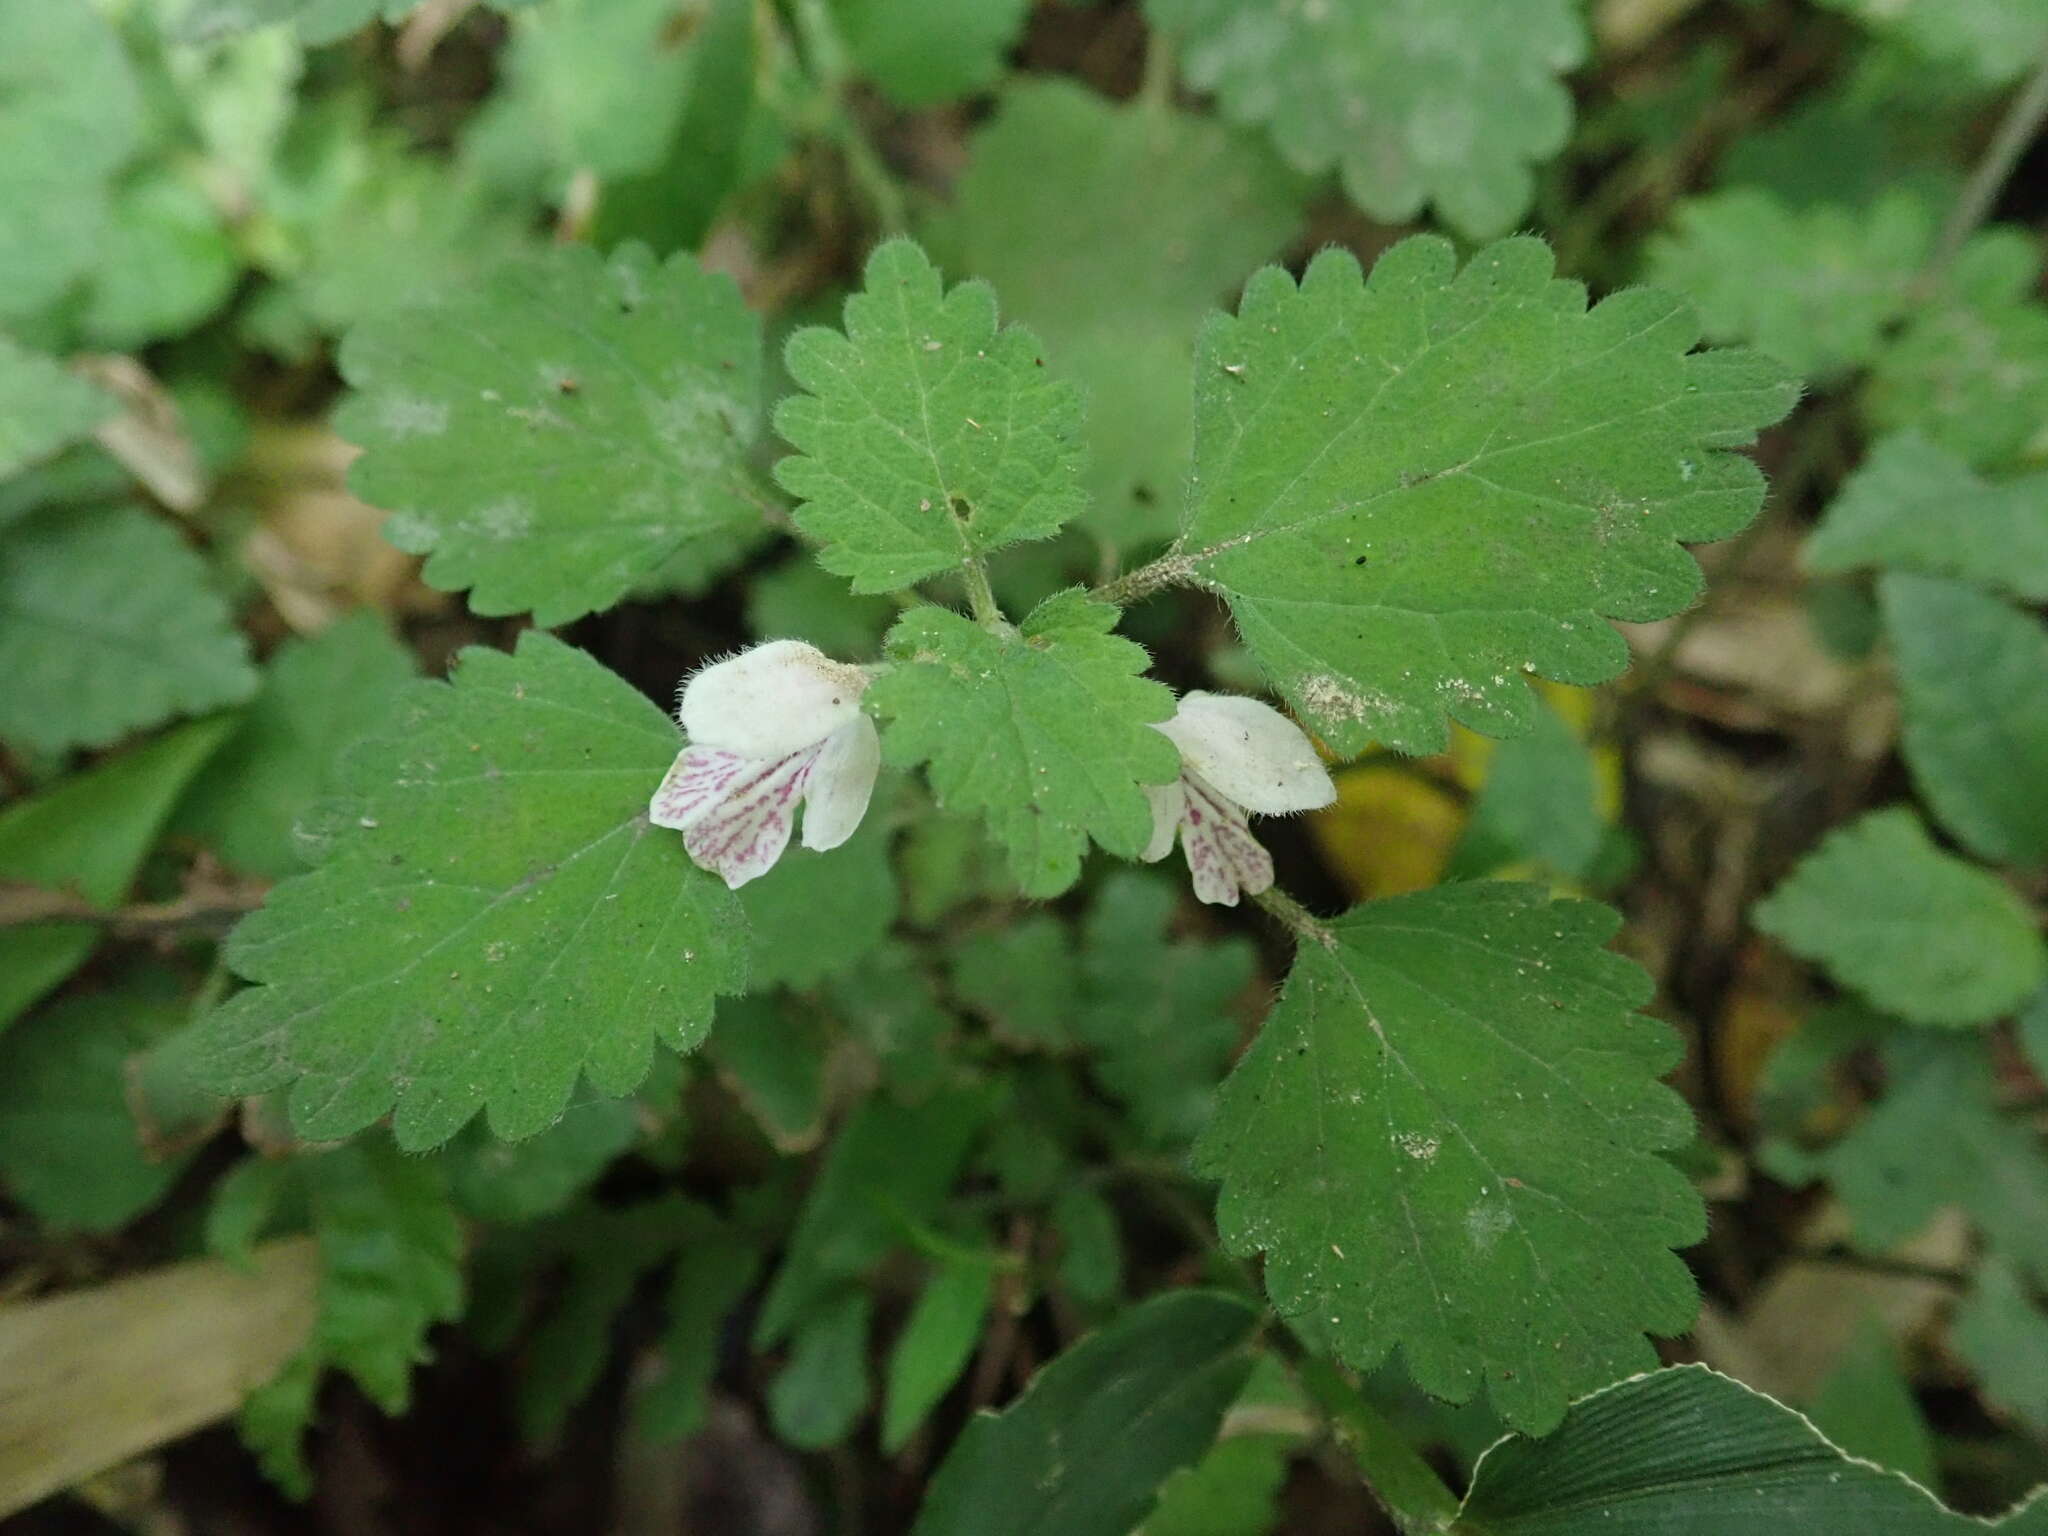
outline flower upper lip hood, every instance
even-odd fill
[[[1213,904],[1236,905],[1241,893],[1258,894],[1272,887],[1274,875],[1271,857],[1249,832],[1246,813],[1283,814],[1332,804],[1336,789],[1305,733],[1278,711],[1252,698],[1195,691],[1183,696],[1173,718],[1155,725],[1180,751],[1182,772],[1174,784],[1144,787],[1154,818],[1152,838],[1141,856],[1150,862],[1163,858],[1180,840],[1197,898]]]
[[[700,670],[683,685],[677,717],[692,744],[720,748],[751,758],[777,758],[814,744],[860,715],[860,701],[869,680],[861,668],[837,662],[803,641],[787,639],[764,642]]]
[[[869,681],[863,669],[834,661],[805,642],[776,639],[698,671],[683,688],[677,715],[689,739],[653,796],[648,814],[653,824],[682,831],[690,859],[736,888],[769,871],[788,845],[798,807],[803,806],[802,845],[821,852],[841,845],[856,831],[869,802],[880,764],[879,736],[859,703]]]
[[[1154,727],[1174,741],[1186,769],[1244,809],[1257,814],[1286,814],[1327,806],[1336,800],[1336,788],[1312,745],[1301,729],[1277,710],[1254,698],[1197,691],[1184,694],[1174,717]]]

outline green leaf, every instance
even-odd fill
[[[909,946],[892,940],[867,956],[860,966],[829,981],[825,994],[831,1010],[876,1054],[885,1084],[905,1098],[922,1098],[947,1078],[952,1059],[946,1045],[956,1022],[950,1009],[941,1005],[934,982]]]
[[[304,1187],[320,1256],[319,1310],[310,1342],[278,1378],[254,1394],[244,1405],[240,1432],[270,1474],[298,1497],[310,1486],[299,1442],[313,1415],[318,1372],[329,1366],[345,1370],[386,1414],[401,1415],[409,1403],[412,1368],[425,1357],[424,1341],[430,1326],[458,1316],[463,1305],[462,1232],[441,1171],[434,1161],[400,1156],[380,1137],[293,1160],[293,1175]]]
[[[1875,811],[1831,833],[1768,898],[1751,909],[1756,926],[1880,1008],[1917,1024],[1969,1026],[1990,1021],[2016,1008],[2048,975],[2048,957],[2030,914],[2016,895],[1997,878],[1939,849],[1909,807]]]
[[[1961,1206],[1995,1247],[2044,1283],[2048,1283],[2048,1161],[2030,1130],[1994,1110],[1994,1081],[1981,1039],[1913,1035],[1894,1042],[1884,1055],[1891,1084],[1883,1099],[1842,1138],[1813,1157],[1811,1170],[1826,1178],[1851,1215],[1853,1240],[1867,1252],[1885,1254],[1919,1232],[1940,1210]]]
[[[0,809],[0,880],[69,890],[100,907],[113,907],[124,897],[184,787],[231,730],[233,721],[226,717],[192,723],[59,782],[48,790]],[[73,922],[47,922],[0,929],[0,1029],[82,963],[102,936],[95,924]]]
[[[1657,1079],[1679,1055],[1669,1028],[1633,1014],[1652,989],[1633,964],[1601,948],[1618,919],[1593,903],[1551,902],[1530,886],[1468,883],[1372,902],[1327,925],[1328,944],[1304,940],[1278,1005],[1225,1085],[1195,1154],[1197,1168],[1221,1180],[1217,1224],[1232,1253],[1266,1252],[1266,1286],[1278,1311],[1356,1369],[1373,1369],[1398,1345],[1415,1382],[1435,1396],[1462,1403],[1482,1384],[1508,1421],[1540,1433],[1556,1423],[1572,1394],[1655,1362],[1643,1330],[1675,1335],[1689,1325],[1699,1303],[1688,1271],[1668,1249],[1695,1243],[1704,1229],[1698,1196],[1660,1153],[1692,1137],[1686,1105]]]
[[[146,1152],[126,1095],[129,1060],[184,1022],[187,1007],[174,978],[165,972],[145,970],[115,989],[72,997],[19,1025],[0,1042],[0,1175],[12,1198],[52,1230],[112,1232],[154,1204],[178,1177],[190,1153],[156,1160]]]
[[[443,1142],[483,1108],[493,1131],[508,1141],[540,1132],[562,1113],[580,1071],[602,1095],[626,1094],[647,1074],[654,1039],[683,1052],[703,1038],[716,994],[740,988],[745,944],[737,902],[716,878],[694,868],[677,839],[649,828],[645,805],[677,750],[677,731],[662,712],[584,654],[530,630],[513,656],[474,647],[464,652],[453,684],[417,683],[401,694],[389,726],[347,752],[337,774],[344,793],[317,868],[281,885],[229,940],[228,962],[259,986],[233,998],[203,1022],[217,1086],[243,1094],[289,1086],[292,1122],[307,1140],[337,1140],[394,1111],[399,1145],[412,1150]]]
[[[866,657],[876,653],[898,610],[886,597],[849,593],[845,583],[816,564],[808,555],[799,555],[751,578],[746,595],[748,627],[761,639],[788,638],[800,639],[835,657]]]
[[[889,787],[884,785],[858,831],[844,844],[823,854],[792,846],[769,873],[745,885],[739,896],[751,932],[749,986],[756,989],[782,985],[806,988],[853,966],[883,942],[896,918],[900,906],[895,875],[889,861]]]
[[[1215,1291],[1177,1291],[1154,1297],[1064,1352],[1041,1371],[1021,1396],[999,1414],[979,1414],[965,1429],[934,1476],[912,1533],[921,1536],[1124,1536],[1148,1514],[1165,1479],[1206,1452],[1227,1409],[1250,1374],[1253,1358],[1247,1347],[1259,1318],[1241,1299]]]
[[[752,1338],[757,1349],[769,1349],[789,1335],[791,1329],[849,1281],[862,1276],[893,1249],[912,1224],[929,1220],[949,1193],[970,1145],[995,1107],[988,1091],[954,1090],[907,1107],[874,1097],[857,1107],[833,1140],[792,1232],[782,1263],[762,1303]]]
[[[1944,0],[1939,5],[1920,0],[1822,0],[1826,4],[1856,16],[1875,31],[1897,37],[1930,60],[1966,67],[1986,85],[1997,85],[2019,78],[2048,39],[2048,0]]]
[[[731,1316],[749,1294],[762,1262],[760,1252],[737,1232],[726,1230],[686,1245],[678,1255],[668,1290],[666,1323],[659,1342],[660,1374],[641,1391],[634,1404],[634,1428],[644,1438],[661,1442],[681,1439],[702,1427],[708,1413],[710,1386],[719,1362],[722,1342]]]
[[[223,213],[195,177],[152,168],[134,175],[115,194],[99,245],[98,262],[79,317],[83,335],[94,348],[135,351],[152,342],[188,331],[224,305],[241,274],[241,260],[223,225]]]
[[[1842,1450],[1908,1476],[1925,1488],[1938,1485],[1934,1441],[1903,1370],[1897,1345],[1877,1320],[1867,1316],[1845,1353],[1825,1378],[1807,1412],[1814,1425]]]
[[[757,56],[756,13],[751,0],[709,0],[708,9],[700,9],[686,52],[689,68],[680,108],[659,162],[644,174],[613,179],[602,185],[592,240],[605,248],[632,237],[663,251],[700,248],[723,205],[739,183],[781,153],[781,124],[756,89],[772,80],[777,65],[793,68],[793,60],[766,64]],[[526,136],[531,127],[517,105],[499,93],[489,108],[506,116],[508,135]],[[641,88],[652,74],[638,58],[630,88]]]
[[[786,1154],[809,1150],[821,1139],[825,1129],[827,1059],[833,1039],[829,1021],[813,1004],[787,996],[752,994],[722,1001],[704,1053],[716,1066],[723,1081],[756,1120],[777,1150]]]
[[[1596,766],[1588,747],[1553,707],[1539,702],[1530,733],[1500,744],[1487,760],[1486,774],[1446,871],[1446,879],[1486,876],[1516,862],[1531,861],[1551,875],[1574,880],[1586,875],[1600,852],[1607,829],[1600,813]]]
[[[349,333],[340,364],[354,391],[336,418],[337,429],[367,450],[349,479],[356,493],[391,512],[385,535],[409,553],[430,553],[424,577],[443,590],[469,588],[471,608],[486,615],[531,611],[546,628],[612,605],[652,573],[699,544],[718,546],[759,520],[746,459],[759,433],[761,331],[730,278],[705,272],[687,255],[657,264],[644,248],[627,245],[607,259],[582,246],[558,246],[544,256],[499,264],[478,282],[420,306],[377,314]]]
[[[516,117],[523,136],[562,175],[586,168],[605,183],[650,172],[661,162],[675,134],[690,95],[695,51],[675,36],[679,15],[673,0],[553,0],[516,17],[501,65],[503,83],[489,110]]]
[[[974,1352],[988,1310],[994,1279],[994,1267],[978,1256],[944,1257],[918,1298],[894,1346],[888,1363],[880,1443],[885,1454],[895,1455],[923,1423],[957,1379]]]
[[[1093,1073],[1107,1091],[1126,1105],[1140,1134],[1152,1143],[1179,1146],[1191,1141],[1211,1114],[1215,1092],[1240,1044],[1240,1023],[1229,1005],[1248,985],[1257,967],[1254,947],[1241,935],[1210,941],[1168,936],[1180,900],[1174,885],[1134,870],[1115,870],[1103,881],[1083,926],[1081,965],[1082,1001],[1073,1030],[1093,1052]]]
[[[1910,286],[1932,243],[1935,221],[1925,201],[1911,191],[1893,190],[1867,208],[1827,204],[1795,208],[1762,188],[1736,187],[1690,200],[1677,209],[1671,230],[1652,239],[1648,249],[1648,281],[1688,294],[1700,308],[1705,335],[1713,341],[1753,343],[1804,377],[1818,380],[1870,363],[1881,349],[1888,327],[1906,310]]]
[[[1222,1439],[1195,1465],[1176,1472],[1162,1487],[1158,1505],[1141,1528],[1139,1536],[1264,1536],[1275,1529],[1280,1518],[1279,1498],[1288,1473],[1290,1442],[1280,1435],[1238,1435]]]
[[[1075,968],[1066,926],[1051,914],[1032,913],[998,927],[971,934],[958,941],[950,951],[953,991],[965,1005],[988,1021],[996,1035],[1014,1048],[1057,1050],[1069,1044],[1077,1001]]]
[[[0,480],[9,477],[84,438],[116,412],[115,402],[98,388],[68,371],[56,360],[28,350],[0,334]]]
[[[861,71],[899,105],[914,108],[934,105],[987,88],[1001,76],[1007,52],[1019,37],[1031,7],[1030,0],[956,0],[936,8],[917,0],[832,0],[832,8],[843,41]]]
[[[971,139],[969,166],[955,185],[952,212],[932,233],[948,264],[992,282],[1009,309],[1044,339],[1051,363],[1086,389],[1091,507],[1083,519],[1124,545],[1172,536],[1192,441],[1190,381],[1198,322],[1284,244],[1299,222],[1304,185],[1268,152],[1209,118],[1110,102],[1068,79],[1035,76],[1008,87],[995,120]]]
[[[1015,877],[1026,896],[1053,896],[1073,883],[1089,837],[1119,857],[1135,858],[1150,839],[1151,814],[1141,786],[1170,782],[1178,772],[1178,753],[1151,724],[1172,714],[1172,695],[1143,676],[1148,660],[1141,646],[1112,634],[1118,610],[1071,590],[1048,599],[1027,617],[1020,632],[990,633],[952,611],[930,606],[912,609],[893,628],[887,646],[896,663],[868,689],[868,706],[888,721],[884,757],[904,767],[928,760],[931,785],[942,809],[984,814],[992,836],[1006,848]]]
[[[631,1299],[639,1280],[679,1247],[698,1240],[717,1241],[723,1234],[697,1207],[672,1195],[616,1209],[591,1205],[574,1210],[543,1234],[543,1241],[566,1266],[545,1313],[523,1348],[517,1406],[521,1433],[531,1446],[552,1446],[575,1409],[595,1390],[613,1350],[618,1315]]]
[[[1639,1375],[1576,1402],[1559,1431],[1541,1440],[1512,1436],[1489,1449],[1474,1470],[1472,1487],[1449,1536],[1579,1536],[1593,1528],[1608,1536],[1849,1536],[1960,1536],[1989,1529],[1984,1521],[1952,1513],[1905,1477],[1847,1457],[1793,1410],[1702,1365],[1686,1365]],[[1992,1524],[2014,1536],[2039,1531],[2042,1505]]]
[[[1964,461],[1910,429],[1881,439],[1831,504],[1803,550],[1804,563],[1813,573],[1830,574],[1875,566],[1960,578],[2037,602],[2048,601],[2048,474],[2029,475],[1994,484],[1978,478]]]
[[[0,738],[35,751],[57,753],[78,746],[102,746],[181,714],[200,713],[249,698],[258,677],[204,562],[169,524],[134,506],[87,509],[53,508],[0,529],[0,673],[11,681],[0,697]]]
[[[329,787],[338,752],[385,722],[399,689],[416,675],[412,657],[375,614],[362,613],[344,619],[311,638],[294,638],[279,648],[268,665],[261,690],[231,738],[198,777],[176,813],[174,828],[207,843],[227,865],[279,880],[304,868],[293,828]]]
[[[2041,423],[2048,418],[2048,308],[2033,299],[2040,273],[2040,252],[2033,236],[2014,229],[1994,229],[1975,236],[1959,254],[1940,293],[1914,308],[1904,332],[1878,357],[1866,395],[1868,418],[1878,431],[1917,430],[1977,468],[1994,468],[2040,457],[2046,447]]]
[[[770,1418],[779,1438],[801,1449],[820,1450],[844,1441],[858,1422],[868,1399],[866,1351],[872,1300],[865,1290],[844,1291],[799,1324],[793,1336],[790,1359],[768,1390]]]
[[[1879,589],[1900,692],[1904,752],[1918,789],[1944,825],[1980,857],[2001,863],[2035,865],[2048,858],[2048,736],[2048,698],[2041,686],[2048,673],[2048,631],[2032,616],[1962,583],[1895,573],[1884,578]]]
[[[1084,1183],[1070,1183],[1056,1196],[1049,1216],[1060,1241],[1059,1281],[1084,1302],[1105,1302],[1117,1295],[1122,1281],[1123,1260],[1120,1234],[1114,1209],[1096,1189]]]
[[[0,55],[0,207],[35,214],[0,221],[0,320],[28,316],[48,307],[93,264],[107,223],[107,179],[136,150],[142,103],[114,29],[96,6],[39,0],[0,0],[0,35],[8,40]]]
[[[473,1122],[448,1146],[444,1157],[454,1198],[466,1214],[488,1222],[510,1226],[559,1213],[598,1179],[612,1161],[639,1139],[638,1106],[624,1099],[589,1099],[572,1105],[556,1123],[537,1135],[515,1143],[498,1142]]]
[[[1044,368],[1035,337],[1016,326],[998,330],[995,295],[988,285],[972,281],[945,291],[940,275],[914,243],[899,238],[877,248],[866,264],[864,291],[846,300],[845,333],[813,326],[792,335],[784,356],[793,380],[807,392],[784,400],[775,412],[775,428],[798,452],[776,464],[776,479],[803,502],[794,515],[799,528],[822,545],[818,560],[864,594],[901,588],[1010,543],[1050,536],[1085,507],[1080,468],[1081,402],[1077,391]]]
[[[1197,349],[1194,484],[1171,575],[1223,594],[1251,651],[1314,732],[1347,755],[1373,742],[1424,755],[1446,747],[1445,713],[1489,734],[1515,734],[1533,723],[1536,701],[1517,673],[1588,685],[1617,675],[1628,662],[1623,640],[1601,618],[1646,621],[1679,612],[1698,595],[1701,573],[1680,542],[1721,538],[1743,527],[1761,504],[1761,474],[1737,449],[1790,407],[1796,392],[1769,361],[1745,352],[1690,353],[1698,323],[1682,302],[1652,290],[1624,290],[1586,312],[1581,286],[1552,278],[1548,248],[1524,238],[1485,248],[1458,273],[1448,241],[1416,236],[1382,254],[1367,283],[1348,253],[1324,251],[1300,283],[1272,268],[1251,280],[1237,316],[1212,318]]]
[[[1531,168],[1562,150],[1571,132],[1573,100],[1559,76],[1582,60],[1587,44],[1579,7],[1568,0],[1386,0],[1372,5],[1320,7],[1265,0],[1146,0],[1147,15],[1179,42],[1190,83],[1217,94],[1226,116],[1267,126],[1279,151],[1300,170],[1316,174],[1336,165],[1346,193],[1377,221],[1396,224],[1416,219],[1427,202],[1444,221],[1474,240],[1503,235],[1527,212],[1535,189]]]
[[[1956,1351],[1979,1377],[1985,1397],[2008,1411],[2018,1414],[2037,1430],[2048,1431],[2048,1318],[2031,1300],[2014,1268],[1994,1253],[1980,1267],[1971,1290],[1954,1317],[1949,1337]]]

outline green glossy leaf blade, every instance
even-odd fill
[[[232,730],[231,717],[194,722],[59,782],[49,790],[0,810],[0,879],[71,891],[98,905],[111,908],[124,896],[185,786]],[[46,922],[0,930],[0,1029],[78,966],[98,943],[102,931],[92,923]]]
[[[880,1440],[883,1450],[891,1455],[900,1450],[945,1395],[971,1357],[986,1317],[994,1280],[994,1267],[976,1256],[945,1259],[920,1294],[892,1350],[887,1370]]]
[[[1847,1457],[1793,1410],[1703,1366],[1687,1365],[1634,1377],[1577,1402],[1557,1432],[1541,1440],[1511,1436],[1484,1454],[1452,1536],[1580,1536],[1593,1529],[1619,1536],[1862,1536],[1959,1536],[1988,1529],[1985,1522],[1952,1513],[1905,1477]],[[2037,1512],[1991,1523],[2015,1536],[2036,1529]]]

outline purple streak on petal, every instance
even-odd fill
[[[716,799],[708,807],[693,812],[684,838],[686,851],[698,866],[718,874],[734,889],[769,871],[788,843],[794,819],[794,813],[823,745],[819,743],[779,760],[740,759],[750,771],[730,774]]]
[[[1181,824],[1181,841],[1197,898],[1207,903],[1236,906],[1241,892],[1256,895],[1272,886],[1275,876],[1270,855],[1249,832],[1245,812],[1194,775],[1184,773],[1181,781],[1188,800]]]

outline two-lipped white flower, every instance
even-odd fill
[[[837,847],[853,835],[869,803],[880,761],[878,733],[859,705],[869,679],[860,667],[839,663],[801,641],[775,639],[696,672],[683,688],[677,714],[688,741],[652,798],[649,817],[656,826],[681,830],[690,859],[735,889],[769,871],[789,843],[799,803],[804,807],[801,845],[819,852]]]
[[[1323,807],[1335,800],[1335,788],[1307,735],[1277,710],[1252,698],[1195,691],[1184,695],[1173,718],[1154,726],[1172,740],[1180,753],[1183,772],[1172,785],[1145,787],[1153,812],[1153,836],[1142,857],[1149,862],[1164,858],[1179,836],[1197,897],[1204,902],[1235,906],[1241,894],[1257,895],[1273,886],[1272,858],[1248,830],[1247,813],[1281,814]]]

